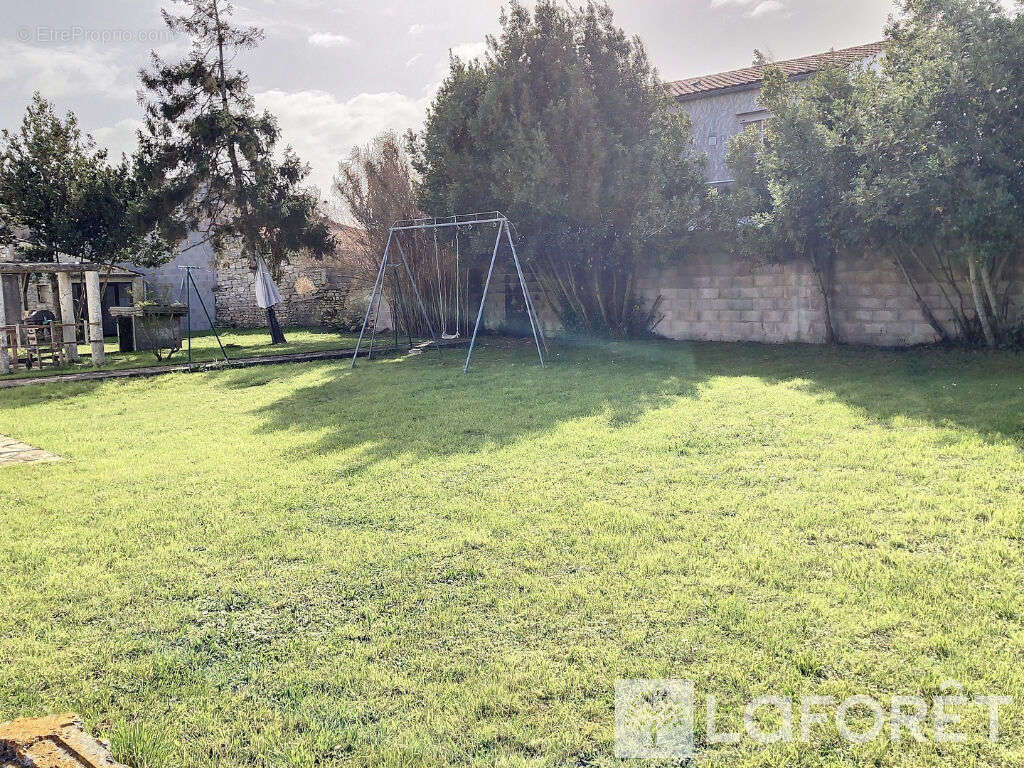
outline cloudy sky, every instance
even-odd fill
[[[500,0],[374,0],[235,0],[235,20],[264,27],[266,42],[238,61],[249,73],[257,103],[278,116],[284,137],[314,169],[312,179],[327,195],[337,160],[384,129],[418,128],[431,96],[444,75],[449,49],[468,57],[482,52],[484,36],[496,30]],[[137,101],[137,74],[153,49],[171,59],[185,51],[186,41],[169,36],[161,22],[159,7],[171,7],[171,0],[0,0],[0,127],[14,128],[33,90],[39,90],[62,110],[74,110],[85,129],[115,152],[131,151],[141,111]],[[619,25],[642,37],[663,79],[677,79],[750,65],[754,48],[782,59],[879,40],[891,3],[885,0],[611,0]]]

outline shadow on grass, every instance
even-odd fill
[[[344,361],[317,365],[316,384],[287,386],[289,381],[309,376],[311,365],[296,364],[199,374],[211,386],[234,390],[240,398],[251,388],[283,384],[288,394],[259,409],[264,434],[293,429],[317,434],[315,441],[296,451],[306,454],[352,450],[350,471],[400,453],[430,456],[471,453],[551,431],[561,423],[585,417],[603,417],[610,428],[621,428],[680,397],[697,397],[701,386],[713,378],[752,377],[768,383],[800,388],[816,397],[838,400],[885,426],[902,417],[972,431],[991,443],[1009,443],[1024,450],[1024,355],[1010,352],[987,353],[937,349],[889,350],[849,347],[668,342],[579,342],[553,345],[549,367],[539,368],[530,341],[489,338],[475,353],[470,374],[461,373],[465,350],[446,349],[440,362],[433,352],[361,363],[353,372]],[[36,386],[0,391],[0,412],[52,401],[90,395],[103,381]]]
[[[462,375],[463,353],[448,349],[441,363],[431,354],[363,363],[352,372],[345,365],[331,368],[326,381],[298,389],[262,409],[264,432],[300,429],[324,433],[317,441],[299,451],[304,454],[358,449],[359,456],[350,472],[401,452],[434,457],[504,446],[579,418],[601,416],[613,428],[624,427],[679,397],[696,397],[702,384],[716,377],[753,377],[771,384],[789,383],[818,397],[838,400],[885,426],[902,417],[971,430],[990,442],[1010,442],[1024,449],[1024,384],[1020,354],[991,354],[933,349],[896,351],[849,347],[665,342],[621,343],[595,342],[554,345],[549,366],[540,370],[529,342],[491,340],[475,353],[470,375]],[[270,373],[253,372],[224,384],[234,387],[256,386],[271,379]]]
[[[894,350],[847,346],[723,344],[701,343],[692,345],[696,365],[707,377],[753,376],[772,384],[790,383],[817,397],[834,399],[860,411],[866,417],[887,427],[900,418],[923,421],[936,426],[968,429],[991,443],[1012,442],[1024,450],[1024,354],[1005,351],[989,352],[936,348]]]
[[[317,441],[294,451],[300,456],[356,449],[358,455],[347,468],[350,473],[397,454],[412,453],[420,457],[472,453],[489,448],[498,448],[550,430],[567,421],[588,416],[605,417],[612,428],[633,423],[647,411],[664,406],[670,398],[695,395],[698,381],[684,353],[645,355],[646,363],[638,366],[624,347],[620,355],[606,347],[599,362],[592,350],[558,347],[546,368],[540,368],[530,346],[516,341],[490,339],[475,352],[469,375],[462,374],[465,350],[445,350],[441,360],[432,352],[361,363],[352,371],[346,362],[323,370],[326,379],[309,386],[301,386],[260,410],[264,433],[300,429],[324,433]],[[229,378],[222,385],[236,389],[258,386],[270,380],[270,373],[252,371]],[[297,370],[283,373],[296,377],[302,374]],[[280,381],[280,368],[273,380]]]

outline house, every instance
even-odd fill
[[[155,268],[137,268],[144,276],[149,293],[175,300],[180,298],[183,265],[195,266],[193,277],[199,296],[219,327],[261,328],[266,325],[266,313],[256,305],[253,270],[241,253],[218,255],[194,232],[170,262]],[[354,275],[354,259],[361,246],[362,230],[341,224],[331,224],[337,245],[336,251],[320,260],[303,253],[295,254],[276,276],[283,303],[276,308],[279,321],[286,326],[317,326],[335,324],[334,315],[342,305]],[[191,309],[191,322],[193,330],[207,330],[210,326],[202,307],[194,292]]]
[[[763,66],[752,66],[746,68],[670,82],[665,85],[670,94],[688,114],[692,124],[696,149],[707,156],[707,181],[714,186],[733,182],[726,163],[726,155],[729,139],[746,129],[762,132],[767,112],[758,104],[763,75]],[[882,55],[883,43],[873,43],[774,63],[794,81],[805,80],[827,65],[850,67],[869,65]]]
[[[218,257],[198,233],[193,233],[181,246],[173,259],[157,267],[122,266],[103,270],[102,295],[103,332],[106,337],[116,334],[116,324],[109,311],[110,307],[132,305],[141,285],[148,298],[167,303],[183,301],[183,266],[193,266],[194,291],[190,303],[190,323],[194,331],[210,330],[210,318],[220,327],[262,328],[266,325],[266,313],[256,305],[253,270],[240,254],[226,254]],[[280,322],[287,326],[335,326],[339,312],[344,310],[349,288],[358,273],[354,263],[362,243],[362,229],[334,223],[332,229],[337,245],[336,251],[320,260],[303,253],[295,254],[276,276],[282,299],[276,311]],[[10,317],[19,319],[26,313],[46,308],[57,313],[58,301],[55,283],[47,274],[26,274],[18,276],[8,274],[2,282]],[[84,306],[84,284],[80,275],[71,277],[75,307]],[[0,260],[18,261],[18,255],[8,249],[0,249]]]

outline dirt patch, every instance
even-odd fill
[[[82,722],[76,715],[68,713],[35,719],[19,719],[0,725],[0,768],[127,768],[114,760],[109,749],[109,744],[94,738],[85,731]]]

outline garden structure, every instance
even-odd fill
[[[136,272],[89,263],[60,264],[56,263],[0,262],[0,375],[23,366],[51,364],[60,365],[78,360],[78,329],[80,312],[76,313],[73,285],[77,281],[84,282],[86,317],[83,321],[85,339],[91,346],[91,357],[94,365],[101,365],[104,360],[101,272],[103,281],[130,282],[134,295],[142,295],[142,277]],[[44,324],[23,322],[23,306],[20,279],[34,274],[51,275],[56,277],[58,323],[55,319]]]

